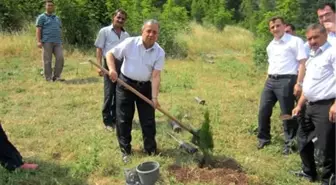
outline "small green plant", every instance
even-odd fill
[[[204,120],[202,124],[202,126],[199,132],[199,138],[200,136],[199,144],[199,148],[203,154],[203,157],[200,164],[202,168],[203,165],[207,166],[212,165],[212,154],[214,146],[213,139],[213,137],[210,125],[209,111],[207,109],[204,115]]]

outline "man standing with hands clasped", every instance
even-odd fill
[[[268,70],[268,76],[261,96],[258,119],[258,149],[262,149],[266,145],[270,144],[271,140],[270,129],[270,119],[272,114],[272,110],[276,102],[279,101],[282,114],[291,114],[292,109],[294,108],[295,96],[300,96],[302,88],[301,88],[304,75],[304,63],[307,57],[306,55],[303,41],[298,37],[285,33],[285,26],[284,19],[280,17],[272,17],[269,22],[269,28],[274,37],[274,38],[270,43],[267,48],[268,61],[269,65]],[[287,120],[283,122],[285,138],[285,145],[282,154],[287,155],[292,152],[293,142],[296,137],[298,125],[297,120]]]
[[[36,32],[37,46],[42,49],[43,70],[44,76],[47,81],[65,81],[61,78],[61,74],[63,70],[64,62],[61,34],[61,22],[59,18],[54,14],[54,4],[52,0],[46,0],[45,4],[46,12],[38,16],[36,23]],[[55,56],[55,66],[52,72],[52,57],[53,53]]]
[[[165,59],[165,51],[156,43],[159,33],[159,25],[158,21],[152,19],[145,22],[142,28],[142,35],[138,37],[134,37],[128,38],[108,52],[106,56],[108,66],[110,70],[110,79],[114,82],[117,80],[118,76],[116,69],[115,59],[119,60],[124,59],[124,61],[121,68],[120,79],[134,88],[149,99],[151,99],[155,108],[159,106],[158,98],[160,82],[160,73],[163,68]],[[155,114],[155,110],[152,106],[135,95],[120,84],[117,84],[117,88],[116,92],[117,96],[117,134],[119,143],[122,153],[122,158],[124,162],[128,162],[131,151],[131,138],[132,122],[136,104],[139,116],[142,132],[145,152],[150,155],[157,153],[157,145],[155,139],[156,131]]]
[[[306,74],[303,83],[303,93],[296,107],[292,112],[293,115],[297,115],[301,113],[302,108],[306,103],[306,110],[303,112],[304,116],[304,120],[300,125],[298,135],[299,141],[300,155],[302,162],[302,171],[294,172],[297,176],[303,177],[311,181],[315,181],[317,178],[317,174],[314,156],[314,144],[321,151],[322,171],[321,175],[322,185],[335,185],[335,128],[336,106],[335,100],[336,96],[336,49],[327,40],[328,35],[325,27],[319,24],[313,24],[308,27],[306,33],[307,39],[311,49],[311,55],[306,64]]]
[[[103,67],[108,70],[109,68],[106,63],[106,53],[124,40],[130,36],[124,29],[124,25],[127,18],[127,13],[121,9],[117,9],[113,14],[112,25],[102,28],[99,33],[95,42],[97,63],[102,66],[102,57],[104,57]],[[116,84],[111,81],[108,75],[104,75],[102,71],[98,68],[98,73],[100,76],[104,76],[104,99],[102,112],[103,122],[105,127],[108,131],[112,131],[115,126],[116,122]],[[122,59],[115,61],[116,72],[119,74],[120,72],[120,68],[122,63]]]

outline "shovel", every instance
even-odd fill
[[[199,138],[200,140],[199,134],[199,130],[196,130],[193,128],[188,127],[183,124],[173,116],[170,114],[165,110],[160,107],[155,108],[165,115],[170,119],[180,126],[182,128],[189,132],[193,135],[192,141],[194,142],[192,143],[199,143]],[[143,100],[149,104],[154,107],[153,102],[126,83],[118,78],[116,82],[122,85],[127,89],[132,92]],[[88,60],[91,64],[103,71],[104,74],[109,75],[109,71],[102,67],[98,64],[92,61],[93,60]]]
[[[192,154],[196,153],[198,150],[197,148],[188,143],[184,142],[183,141],[178,139],[171,134],[167,132],[166,133],[176,141],[179,143],[179,147],[189,153]]]

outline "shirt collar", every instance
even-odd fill
[[[324,45],[320,46],[319,49],[323,52],[331,46],[329,42],[327,40]]]
[[[310,52],[310,57],[314,57],[324,52],[325,51],[331,46],[329,42],[327,41],[315,51],[311,49]]]
[[[329,32],[328,35],[328,37],[332,37],[336,38],[336,33],[334,32]]]
[[[55,14],[48,14],[45,12],[44,14],[49,17],[55,17]]]
[[[112,31],[114,28],[112,23],[110,26]],[[125,30],[122,26],[121,31],[125,32]]]
[[[146,49],[143,44],[142,38],[140,35],[137,40],[137,44],[136,42],[137,46],[141,46],[141,45],[148,51],[155,50],[157,46],[155,42],[154,45],[150,48]]]
[[[276,43],[281,43],[281,42],[285,43],[290,40],[290,35],[286,33],[284,33],[284,34],[279,40],[275,40],[275,38],[272,40]]]

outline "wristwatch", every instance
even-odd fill
[[[303,86],[303,83],[301,82],[296,83],[301,87]]]

